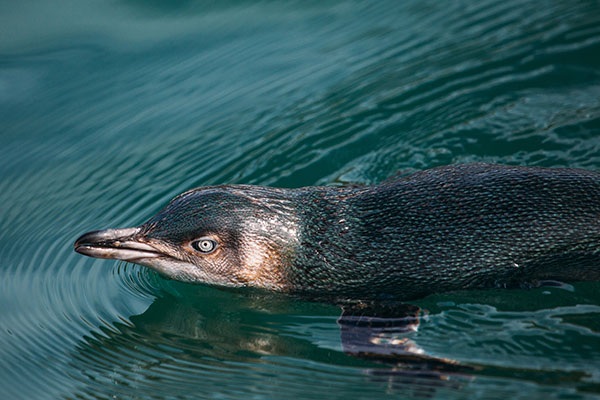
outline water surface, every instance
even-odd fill
[[[418,330],[400,333],[428,357],[453,361],[465,367],[426,375],[399,363],[379,362],[347,354],[337,306],[176,283],[135,265],[82,257],[71,250],[77,235],[92,229],[138,225],[161,208],[170,198],[194,186],[235,183],[296,187],[316,184],[375,183],[395,173],[466,161],[485,161],[525,165],[600,169],[600,6],[597,1],[459,1],[223,2],[114,0],[110,2],[65,0],[59,4],[37,1],[0,4],[0,383],[0,399],[214,398],[368,398],[411,396],[433,398],[592,398],[600,395],[600,283],[578,283],[571,287],[439,294],[414,303],[421,308]]]

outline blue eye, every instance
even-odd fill
[[[217,245],[216,241],[210,238],[200,238],[200,239],[193,241],[190,245],[197,251],[204,254],[208,254],[212,252],[216,249]]]

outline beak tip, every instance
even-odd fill
[[[74,251],[83,255],[96,258],[111,259],[117,259],[127,261],[137,262],[142,259],[154,258],[166,256],[160,250],[145,242],[139,240],[140,227],[116,229],[110,229],[88,232],[79,237],[74,243]]]
[[[78,245],[76,242],[74,246],[74,251],[80,254],[85,255],[89,255],[89,251],[85,251],[91,247],[83,245]]]

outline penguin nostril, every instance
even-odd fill
[[[139,227],[132,227],[134,228],[111,229],[91,231],[84,234],[75,241],[74,246],[76,248],[83,245],[91,246],[95,246],[109,244],[114,247],[116,242],[117,243],[126,239],[130,239],[139,232]]]

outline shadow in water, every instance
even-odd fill
[[[419,310],[416,306],[398,304],[378,307],[360,305],[344,306],[336,326],[334,322],[339,308],[316,303],[297,302],[268,296],[246,296],[209,289],[204,289],[181,297],[168,294],[158,298],[143,313],[105,327],[81,341],[72,357],[73,366],[82,373],[89,393],[97,393],[92,385],[110,382],[142,394],[147,389],[150,394],[158,381],[162,390],[168,388],[169,381],[182,390],[181,380],[195,384],[207,374],[224,384],[232,375],[239,379],[239,373],[248,374],[248,379],[262,380],[260,376],[274,366],[279,369],[280,359],[292,360],[293,374],[304,374],[307,364],[322,363],[323,379],[332,379],[328,370],[331,366],[346,368],[336,379],[369,382],[386,390],[409,392],[413,395],[429,397],[439,387],[458,389],[470,379],[466,373],[473,368],[464,367],[453,361],[431,357],[405,336],[414,332],[419,322]],[[259,370],[258,376],[252,377],[252,370]],[[340,336],[343,352],[338,350]],[[205,380],[203,390],[209,390]]]
[[[165,291],[143,313],[101,328],[79,343],[71,358],[74,368],[82,373],[83,391],[94,396],[108,385],[116,385],[126,395],[156,394],[156,390],[171,393],[217,393],[235,395],[224,391],[227,386],[242,390],[259,390],[263,393],[309,387],[321,381],[334,382],[350,390],[377,390],[420,397],[430,397],[453,391],[464,391],[480,377],[525,381],[551,387],[566,384],[584,392],[597,392],[597,386],[586,381],[590,375],[581,371],[567,371],[466,363],[430,355],[414,341],[421,319],[428,313],[414,305],[393,303],[372,305],[364,304],[345,305],[341,308],[331,305],[291,300],[287,298],[251,293],[238,293],[171,283],[178,295],[171,295]]]
[[[419,336],[426,340],[433,330],[462,328],[452,325],[438,329],[426,311],[414,305],[397,303],[357,304],[339,306],[294,300],[289,298],[250,291],[227,291],[169,282],[143,313],[102,326],[80,341],[70,358],[73,368],[81,373],[82,397],[96,397],[107,389],[117,387],[120,394],[152,397],[159,393],[199,395],[203,393],[239,397],[239,392],[226,392],[231,387],[238,391],[249,390],[258,395],[298,390],[318,389],[319,382],[343,386],[345,390],[402,394],[424,398],[458,392],[466,393],[477,389],[479,380],[491,378],[495,382],[528,382],[548,387],[566,386],[581,392],[598,393],[598,387],[587,371],[553,368],[525,367],[497,360],[489,364],[467,363],[434,356],[419,346]],[[467,340],[475,327],[471,327],[462,332]],[[491,291],[486,291],[476,300],[485,300]],[[528,291],[518,291],[523,296],[534,295]],[[428,328],[418,326],[426,319]]]

